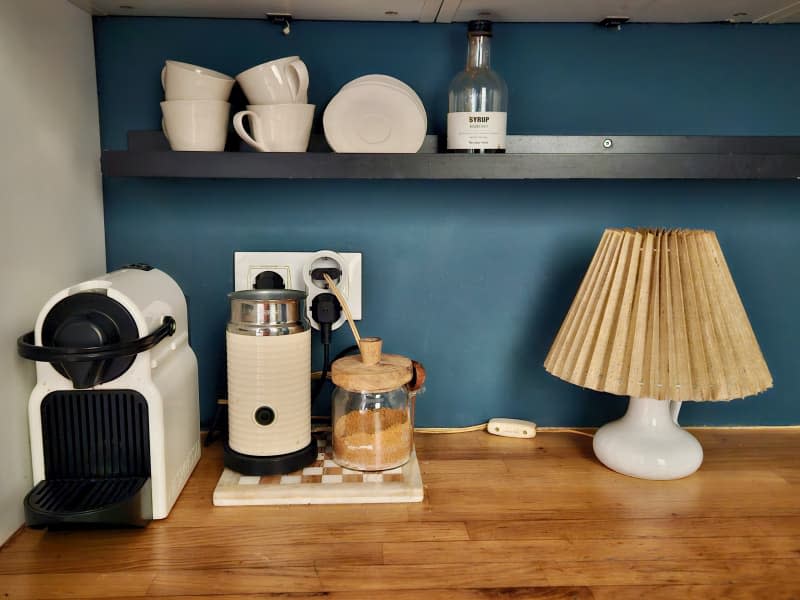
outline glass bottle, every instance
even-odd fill
[[[447,131],[447,150],[451,152],[472,153],[505,153],[507,105],[508,90],[505,81],[490,66],[490,54],[492,31],[492,22],[484,20],[468,22],[468,49],[466,69],[455,76],[449,87]]]

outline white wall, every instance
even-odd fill
[[[27,420],[27,398],[35,380],[33,364],[16,356],[16,337],[32,328],[41,305],[56,291],[105,271],[102,194],[99,167],[100,143],[91,17],[65,0],[0,0],[0,545],[23,523],[22,499],[32,485]]]

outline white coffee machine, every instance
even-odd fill
[[[186,300],[179,286],[166,273],[145,265],[133,265],[59,291],[40,310],[35,329],[17,340],[20,356],[36,361],[37,383],[29,398],[29,419],[34,487],[24,500],[27,525],[35,527],[75,525],[144,525],[151,519],[166,518],[199,459],[200,449],[197,361],[189,344]]]

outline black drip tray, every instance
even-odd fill
[[[41,481],[29,492],[24,501],[26,522],[29,527],[52,527],[76,525],[83,526],[133,526],[144,527],[152,518],[152,503],[150,479],[141,477],[111,477],[91,479],[58,479]]]

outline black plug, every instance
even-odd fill
[[[313,318],[320,326],[320,332],[322,344],[329,345],[331,341],[332,324],[340,319],[342,311],[341,305],[336,297],[330,293],[323,293],[318,295],[313,299],[311,312]]]
[[[339,283],[342,276],[342,272],[339,268],[333,267],[319,267],[311,270],[310,274],[312,281],[318,284],[318,286],[324,289],[327,289],[327,284],[325,281],[324,275],[328,275],[335,283]]]
[[[324,358],[321,376],[312,392],[312,403],[316,400],[320,393],[325,383],[330,367],[330,350],[332,326],[341,316],[342,310],[341,305],[336,297],[330,293],[323,293],[316,296],[312,302],[312,317],[319,324],[320,332],[320,338],[323,345]]]
[[[285,289],[285,283],[281,275],[273,271],[262,271],[255,278],[253,287],[258,290],[265,289]]]

